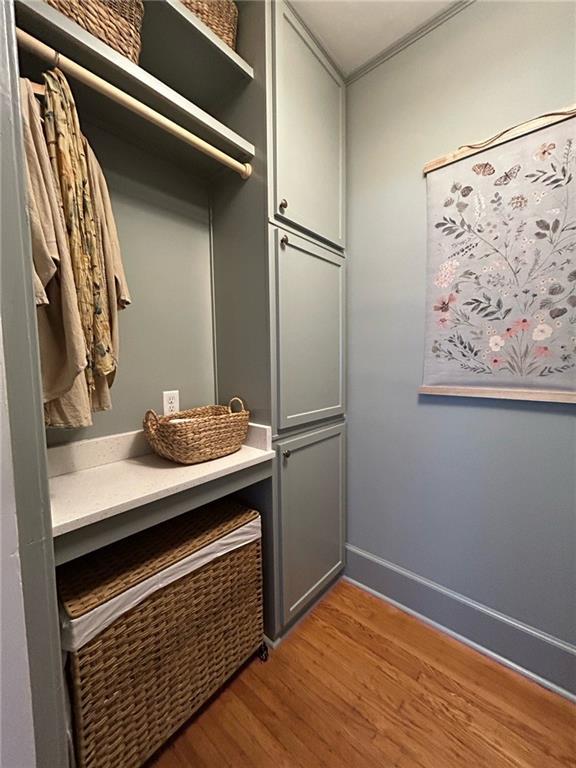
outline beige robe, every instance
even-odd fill
[[[106,281],[105,297],[111,334],[112,351],[116,365],[114,371],[105,377],[97,375],[95,390],[92,395],[92,407],[94,411],[108,409],[110,400],[109,390],[114,380],[119,361],[120,339],[118,319],[118,311],[124,309],[131,303],[131,299],[122,262],[118,235],[107,185],[103,172],[91,147],[86,141],[86,151],[88,166],[88,174],[95,204],[96,232],[100,242],[100,252],[103,257],[103,271]]]
[[[44,73],[45,88],[44,130],[48,147],[48,152],[56,181],[60,188],[75,282],[81,322],[85,337],[88,360],[86,375],[89,393],[94,389],[94,376],[98,374],[106,376],[115,370],[108,314],[104,305],[105,279],[102,269],[103,258],[99,247],[100,243],[96,233],[96,221],[93,195],[89,181],[85,146],[72,93],[66,79],[60,70],[56,69]]]
[[[105,277],[105,290],[102,295],[102,306],[107,315],[111,332],[111,349],[115,364],[115,370],[106,376],[95,373],[93,390],[89,393],[85,383],[80,376],[68,394],[49,405],[48,411],[49,423],[53,426],[64,426],[65,422],[78,419],[82,413],[93,411],[103,411],[111,409],[112,405],[109,389],[112,385],[119,359],[120,339],[118,317],[118,311],[132,303],[122,262],[118,235],[106,181],[103,172],[91,147],[85,142],[88,176],[94,207],[94,219],[96,236],[98,240],[102,272]]]
[[[49,401],[68,392],[76,379],[83,379],[87,360],[86,349],[77,302],[74,278],[60,198],[53,175],[44,136],[39,105],[28,80],[22,79],[20,85],[20,91],[27,187],[27,204],[30,226],[34,272],[34,283],[38,322],[44,402]]]
[[[77,117],[69,114],[74,102],[58,105],[61,134],[57,136],[55,114],[48,115],[48,129],[43,125],[40,106],[28,80],[21,80],[21,96],[29,214],[34,268],[34,288],[37,311],[43,382],[45,425],[53,427],[86,427],[92,425],[92,412],[111,409],[110,389],[115,375],[119,349],[118,311],[131,303],[123,267],[117,232],[105,178],[93,152],[79,132]],[[105,355],[99,355],[94,345],[105,330]],[[68,191],[66,212],[60,190],[61,186]],[[75,272],[83,282],[80,302]],[[52,158],[49,152],[46,135],[52,140]],[[87,348],[87,339],[92,339],[92,356]],[[90,320],[88,306],[95,315]],[[58,87],[63,76],[58,72]],[[55,178],[60,169],[64,176]],[[79,135],[80,147],[75,144]]]

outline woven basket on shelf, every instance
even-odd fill
[[[70,680],[77,768],[138,768],[187,720],[192,716],[259,647],[263,639],[261,544],[260,538],[219,556],[212,555],[205,565],[158,589],[132,608],[128,609],[86,643],[68,654],[68,671]],[[73,621],[96,612],[139,584],[145,584],[195,552],[199,553],[258,519],[258,513],[232,501],[220,500],[58,567],[57,576],[62,615]],[[94,622],[102,621],[102,613]]]
[[[225,42],[232,48],[235,49],[237,32],[238,18],[238,10],[236,4],[231,0],[182,0],[183,4],[196,15],[209,27]]]
[[[227,406],[213,405],[183,411],[167,416],[159,416],[152,410],[147,411],[143,425],[146,437],[153,450],[159,455],[182,464],[195,464],[224,456],[239,450],[246,438],[248,428],[249,414],[240,398],[234,397]],[[231,405],[238,401],[242,407],[241,411],[234,412]]]
[[[44,0],[92,34],[134,62],[138,63],[141,45],[141,31],[144,8],[142,0]]]

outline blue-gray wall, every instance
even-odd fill
[[[112,407],[111,411],[93,414],[93,426],[85,429],[48,429],[48,444],[52,445],[140,429],[145,412],[151,407],[162,414],[162,391],[179,389],[181,409],[214,403],[215,396],[211,274],[210,217],[208,195],[205,185],[192,174],[84,121],[83,126],[106,175],[121,245],[123,262],[132,299],[131,306],[119,313],[120,339],[120,362],[111,392]]]
[[[349,354],[349,472],[348,573],[352,577],[563,688],[576,692],[576,525],[576,409],[570,406],[453,398],[418,397],[423,355],[426,246],[425,182],[421,173],[424,163],[461,145],[490,136],[507,126],[576,101],[576,4],[571,2],[475,3],[423,38],[351,84],[348,89]]]

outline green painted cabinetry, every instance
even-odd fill
[[[281,513],[282,614],[284,622],[288,623],[308,606],[342,569],[344,564],[345,515],[345,425],[339,424],[280,441],[277,445],[278,461],[278,485]]]
[[[278,426],[281,430],[341,415],[344,411],[344,337],[345,261],[343,257],[293,234],[275,228],[274,247],[274,265],[276,277],[275,304],[277,343]]]
[[[284,2],[277,2],[273,4],[274,16],[274,48],[273,65],[274,179],[272,193],[272,205],[275,218],[303,229],[339,247],[344,247],[344,136],[345,88],[341,77],[322,50],[297,17]]]

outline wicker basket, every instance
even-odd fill
[[[260,537],[251,542],[215,557],[204,565],[149,595],[145,600],[113,620],[111,624],[77,650],[69,651],[67,666],[71,695],[77,768],[138,768],[263,644],[261,557]],[[259,524],[258,513],[231,501],[218,501],[59,567],[56,572],[62,613],[69,621],[84,616],[130,589],[147,586],[147,580],[206,547],[230,533],[238,537],[241,526]]]
[[[209,27],[225,42],[232,48],[235,49],[236,43],[238,19],[238,10],[236,4],[231,0],[182,0],[183,4],[196,15]]]
[[[141,31],[144,8],[142,0],[44,0],[52,6],[77,23],[89,32],[137,64],[141,47]]]
[[[218,458],[230,454],[239,450],[246,438],[248,428],[249,414],[240,398],[234,397],[227,406],[213,405],[183,411],[167,416],[159,416],[152,410],[147,411],[143,425],[146,438],[155,452],[163,457],[182,464],[194,464]],[[241,403],[242,411],[233,412],[231,405],[235,402]]]

